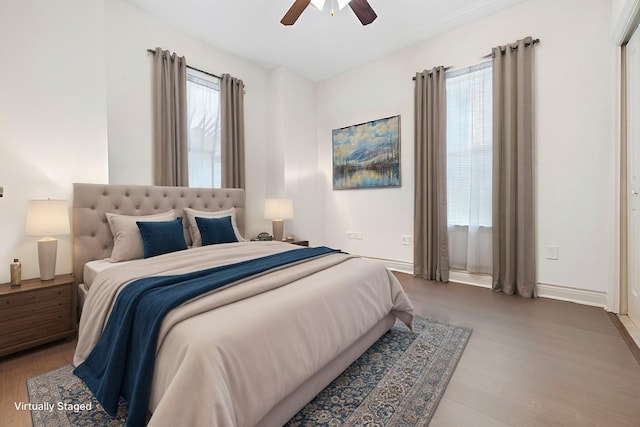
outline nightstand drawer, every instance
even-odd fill
[[[68,300],[70,298],[71,288],[70,286],[57,286],[54,287],[28,291],[4,295],[0,296],[0,311],[26,305],[50,300],[56,298],[64,298]]]
[[[16,306],[6,309],[0,311],[0,326],[4,322],[14,319],[24,318],[31,316],[36,316],[47,313],[52,312],[58,313],[63,312],[69,312],[70,304],[70,300],[67,298],[57,298],[46,301],[41,301],[31,304]],[[0,328],[0,333],[2,332]]]
[[[70,316],[61,314],[44,326],[38,322],[34,322],[29,325],[17,325],[18,329],[8,329],[8,332],[4,329],[10,326],[3,324],[0,325],[4,333],[0,336],[0,348],[7,347],[20,343],[36,340],[46,337],[70,331]]]
[[[59,324],[66,320],[67,321],[66,325],[67,327],[70,320],[70,305],[66,304],[59,308],[52,308],[45,311],[0,322],[0,337],[7,335],[13,332],[13,331],[38,327],[44,328],[52,324]]]

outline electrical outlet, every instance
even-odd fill
[[[407,246],[411,245],[412,241],[412,236],[408,235],[402,235],[401,238],[401,244]]]
[[[547,247],[547,253],[546,258],[550,260],[558,260],[559,258],[559,247],[557,246],[552,245]]]
[[[364,234],[361,232],[357,232],[347,231],[347,239],[358,240],[363,240],[364,238]]]

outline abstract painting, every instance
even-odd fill
[[[398,115],[338,129],[332,130],[333,160],[333,186],[334,190],[365,188],[400,187],[400,116]]]

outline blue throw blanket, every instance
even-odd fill
[[[83,380],[107,412],[113,416],[117,413],[119,397],[123,397],[128,403],[127,426],[145,426],[159,330],[165,315],[173,308],[195,297],[226,285],[272,269],[307,259],[340,251],[324,247],[296,249],[247,261],[179,275],[150,277],[139,279],[129,284],[119,293],[106,326],[97,344],[85,361],[74,370],[75,374]]]

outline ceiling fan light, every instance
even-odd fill
[[[311,4],[317,9],[320,10],[324,10],[325,0],[311,0]]]
[[[341,10],[350,3],[350,0],[337,0],[339,10]]]

